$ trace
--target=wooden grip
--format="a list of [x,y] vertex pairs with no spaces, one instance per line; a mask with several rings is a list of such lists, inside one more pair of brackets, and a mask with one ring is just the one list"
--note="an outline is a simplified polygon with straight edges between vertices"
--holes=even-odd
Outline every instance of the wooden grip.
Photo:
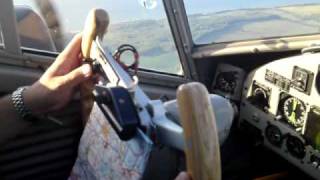
[[184,130],[185,142],[185,151],[186,155],[188,172],[194,180],[221,180],[220,149],[219,142],[215,118],[209,98],[208,90],[201,84],[196,82],[182,85],[178,89],[177,94],[177,98],[182,125]]
[[102,40],[105,33],[109,24],[109,17],[106,11],[102,9],[92,9],[89,13],[86,20],[85,25],[83,32],[82,42],[81,46],[82,54],[84,59],[89,58],[90,58],[91,47],[92,43],[96,38],[97,36]]
[[[109,17],[106,11],[102,9],[94,9],[89,12],[89,13],[86,20],[84,29],[82,34],[82,38],[81,49],[83,59],[87,62],[84,63],[90,63],[91,59],[90,57],[92,44],[94,40],[98,37],[101,41],[102,40],[107,28],[109,24]],[[92,92],[93,90],[94,84],[91,80],[86,82],[82,83],[80,87],[82,116],[83,121],[86,122],[91,112],[94,100]]]

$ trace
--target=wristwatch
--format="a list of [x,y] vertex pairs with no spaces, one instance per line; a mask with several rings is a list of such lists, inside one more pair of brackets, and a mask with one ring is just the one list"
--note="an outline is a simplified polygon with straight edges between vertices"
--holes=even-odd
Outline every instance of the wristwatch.
[[28,87],[20,87],[12,93],[11,98],[12,103],[20,118],[24,120],[28,120],[28,121],[32,119],[32,114],[31,110],[27,108],[24,102],[23,93],[27,88]]

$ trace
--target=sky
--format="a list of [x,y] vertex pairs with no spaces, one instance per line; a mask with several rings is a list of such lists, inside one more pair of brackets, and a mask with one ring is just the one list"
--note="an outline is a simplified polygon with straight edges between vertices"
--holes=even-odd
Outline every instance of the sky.
[[[61,20],[65,27],[71,30],[75,31],[82,29],[84,21],[90,9],[96,7],[102,8],[107,10],[111,18],[111,23],[130,21],[140,19],[157,19],[165,17],[163,6],[161,0],[156,0],[158,5],[157,7],[151,10],[143,7],[140,2],[142,0],[51,0],[59,14]],[[319,3],[319,0],[185,0],[185,6],[188,14],[205,13],[236,9],[270,7],[281,6],[293,4]],[[19,4],[28,5],[35,9],[37,9],[31,0],[14,0],[14,4]]]

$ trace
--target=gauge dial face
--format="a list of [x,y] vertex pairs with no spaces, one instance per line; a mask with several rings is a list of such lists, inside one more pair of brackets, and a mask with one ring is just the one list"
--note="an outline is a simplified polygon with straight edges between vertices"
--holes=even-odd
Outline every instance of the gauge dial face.
[[288,150],[291,155],[295,157],[300,159],[304,157],[306,153],[306,151],[304,145],[302,141],[296,137],[292,136],[288,136],[286,144]]
[[282,134],[280,130],[277,126],[271,125],[270,125],[266,128],[266,132],[265,132],[267,140],[272,144],[276,146],[280,146],[282,142]]
[[224,92],[229,93],[234,93],[234,91],[236,87],[236,74],[231,72],[223,72],[218,75],[216,84],[216,88]]
[[253,95],[256,96],[261,96],[261,98],[266,99],[268,98],[268,96],[266,92],[267,91],[263,89],[259,87],[260,88],[256,88],[254,91]]
[[306,111],[306,107],[301,100],[298,99],[294,97],[289,97],[291,98],[286,99],[284,103],[283,112],[285,117],[289,124],[290,124],[296,127],[302,127],[305,117]]
[[270,107],[269,103],[271,91],[272,90],[267,87],[263,86],[264,85],[257,83],[259,82],[254,81],[252,85],[252,90],[251,94],[248,98],[248,99],[250,103],[258,108],[263,111],[267,113],[268,112]]

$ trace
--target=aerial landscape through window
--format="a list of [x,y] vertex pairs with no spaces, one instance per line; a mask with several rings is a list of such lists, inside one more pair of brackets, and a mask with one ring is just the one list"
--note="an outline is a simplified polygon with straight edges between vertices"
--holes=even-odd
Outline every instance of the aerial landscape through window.
[[[234,1],[216,0],[184,0],[190,27],[195,44],[205,44],[256,39],[263,39],[273,37],[279,37],[303,35],[308,34],[315,34],[320,32],[320,3],[316,0],[265,0],[261,1],[251,0],[238,0]],[[150,0],[156,2],[156,6],[148,9],[141,5],[141,0],[134,1],[124,0],[98,0],[82,1],[78,4],[76,0],[61,1],[63,0],[49,1],[53,4],[62,27],[63,35],[63,42],[67,43],[75,33],[80,32],[83,28],[84,21],[90,9],[96,7],[106,9],[110,15],[111,23],[107,34],[104,43],[113,52],[119,45],[128,43],[134,45],[140,53],[141,57],[141,62],[140,67],[148,69],[176,74],[183,74],[180,62],[163,5],[162,1]],[[15,4],[22,4],[30,6],[41,14],[37,8],[33,1],[21,0],[14,0]],[[77,4],[76,8],[73,4]]]

